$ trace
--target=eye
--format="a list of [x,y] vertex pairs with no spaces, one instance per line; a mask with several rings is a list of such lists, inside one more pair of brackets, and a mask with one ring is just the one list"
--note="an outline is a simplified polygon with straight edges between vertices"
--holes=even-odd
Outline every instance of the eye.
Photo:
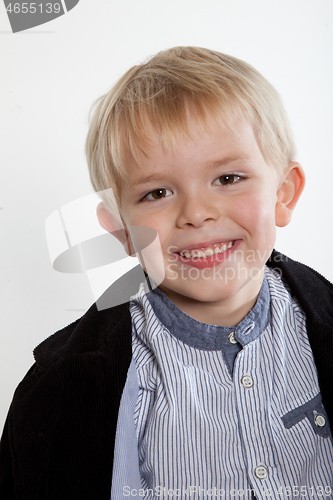
[[216,179],[215,183],[218,185],[224,185],[222,186],[231,185],[237,183],[242,177],[238,175],[234,174],[225,174]]
[[152,191],[151,191],[144,196],[143,201],[145,200],[150,201],[155,201],[164,198],[168,196],[173,193],[171,191],[165,188],[159,188]]

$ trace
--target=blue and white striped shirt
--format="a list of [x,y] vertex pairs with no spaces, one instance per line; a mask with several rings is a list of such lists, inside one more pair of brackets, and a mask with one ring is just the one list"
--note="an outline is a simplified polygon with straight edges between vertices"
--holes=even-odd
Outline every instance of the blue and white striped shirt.
[[304,313],[274,271],[266,269],[266,277],[255,307],[236,328],[207,325],[194,320],[181,311],[159,290],[149,293],[143,285],[131,304],[133,331],[133,355],[138,388],[134,414],[134,420],[138,442],[139,470],[141,478],[141,494],[150,499],[159,497],[202,498],[215,497],[251,499],[254,491],[256,499],[305,497],[314,498],[332,498],[331,490],[333,481],[333,450],[328,420],[321,401],[315,364],[307,336]]

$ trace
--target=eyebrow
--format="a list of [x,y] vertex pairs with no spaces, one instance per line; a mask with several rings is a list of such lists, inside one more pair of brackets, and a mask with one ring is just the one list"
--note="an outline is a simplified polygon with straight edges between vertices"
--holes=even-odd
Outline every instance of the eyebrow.
[[[230,155],[220,160],[210,161],[203,165],[203,169],[208,171],[216,169],[216,168],[224,166],[236,161],[240,161],[249,160],[250,157],[247,155],[240,156],[236,155]],[[139,186],[144,185],[152,181],[157,182],[162,182],[166,179],[167,175],[163,175],[159,173],[153,174],[145,176],[145,175],[138,176],[132,183],[133,186]]]
[[154,182],[160,181],[164,181],[166,177],[165,175],[157,174],[152,174],[148,176],[145,176],[143,175],[135,179],[132,184],[134,185],[132,186],[137,186],[146,184],[152,181],[156,181]]
[[223,166],[224,166],[236,161],[241,161],[248,160],[250,159],[249,155],[245,155],[247,154],[241,156],[237,155],[231,155],[224,158],[222,160],[212,161],[207,162],[205,166],[203,167],[207,170],[209,170]]

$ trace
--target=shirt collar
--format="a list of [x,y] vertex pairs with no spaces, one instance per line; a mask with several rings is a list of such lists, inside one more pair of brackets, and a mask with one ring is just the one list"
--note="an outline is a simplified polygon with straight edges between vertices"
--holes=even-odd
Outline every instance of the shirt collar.
[[219,350],[230,345],[230,335],[233,334],[237,342],[243,347],[260,336],[260,335],[266,327],[269,320],[270,300],[269,288],[266,276],[265,276],[255,305],[245,318],[241,321],[237,327],[227,327],[203,323],[196,320],[182,311],[158,288],[148,293],[147,297],[156,315],[162,324],[169,330],[172,335],[188,345],[196,348],[208,350]]

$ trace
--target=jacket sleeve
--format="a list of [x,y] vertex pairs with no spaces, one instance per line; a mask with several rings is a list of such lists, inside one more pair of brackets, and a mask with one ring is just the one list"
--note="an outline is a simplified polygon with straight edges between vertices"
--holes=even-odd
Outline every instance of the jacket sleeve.
[[132,356],[131,341],[131,318],[127,303],[99,312],[94,305],[82,319],[51,336],[35,349],[35,364],[16,389],[5,426],[0,449],[0,500],[76,500],[89,499],[110,500],[114,446],[120,400]]
[[36,368],[23,380],[16,390],[6,423],[1,444],[0,498],[4,500],[78,500],[84,498],[110,499],[114,440],[118,410],[118,403],[114,403],[111,391],[109,361],[103,357],[88,354],[83,356],[74,356],[60,362],[45,372],[41,372]]
[[0,498],[10,500],[15,498],[14,487],[13,468],[12,457],[9,440],[9,416],[8,414],[5,424],[0,444]]
[[[8,500],[14,499],[16,498],[15,493],[14,468],[14,456],[13,441],[11,431],[12,426],[11,421],[12,412],[11,411],[12,406],[11,405],[5,423],[0,443],[0,498]],[[28,377],[30,373],[34,371],[36,365],[33,365],[25,376]]]

